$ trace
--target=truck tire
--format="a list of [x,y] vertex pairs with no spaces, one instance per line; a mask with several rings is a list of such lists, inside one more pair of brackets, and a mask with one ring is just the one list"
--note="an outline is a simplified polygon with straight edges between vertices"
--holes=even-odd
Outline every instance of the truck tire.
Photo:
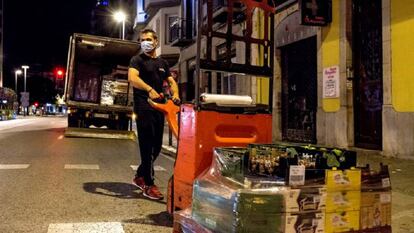
[[69,114],[68,117],[68,127],[79,127],[78,122],[78,117],[77,117],[73,114]]

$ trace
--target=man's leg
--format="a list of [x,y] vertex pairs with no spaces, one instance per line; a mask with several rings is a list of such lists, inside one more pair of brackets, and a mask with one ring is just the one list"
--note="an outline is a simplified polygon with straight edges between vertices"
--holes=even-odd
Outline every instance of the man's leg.
[[150,169],[149,173],[151,181],[145,180],[147,185],[144,190],[143,195],[151,199],[160,200],[164,198],[162,194],[156,185],[154,185],[154,170],[153,168],[154,162],[159,153],[161,149],[162,141],[163,128],[164,122],[163,114],[159,112],[153,111],[151,114],[152,121],[151,122],[153,131],[152,132],[152,137],[150,138],[151,142],[152,154],[150,162]]
[[[154,128],[154,138],[153,158],[153,162],[155,162],[161,151],[163,141],[164,125],[165,120],[164,117],[163,113],[159,112],[155,112],[157,113],[154,116],[155,121]],[[153,163],[152,165],[152,177],[154,177],[155,173],[154,175]]]
[[138,177],[143,177],[146,185],[153,185],[152,173],[153,151],[153,140],[154,134],[153,121],[153,117],[150,111],[143,111],[138,113],[137,125],[138,137],[139,144],[140,150],[141,164],[138,169],[136,175]]

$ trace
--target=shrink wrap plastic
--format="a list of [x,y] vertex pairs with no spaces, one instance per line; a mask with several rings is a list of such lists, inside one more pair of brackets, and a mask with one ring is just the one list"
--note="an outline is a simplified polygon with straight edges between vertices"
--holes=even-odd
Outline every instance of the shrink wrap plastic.
[[208,94],[204,93],[200,95],[200,99],[203,104],[207,104],[214,103],[218,105],[219,106],[250,106],[254,105],[253,100],[250,96],[241,96],[233,95],[213,94]]

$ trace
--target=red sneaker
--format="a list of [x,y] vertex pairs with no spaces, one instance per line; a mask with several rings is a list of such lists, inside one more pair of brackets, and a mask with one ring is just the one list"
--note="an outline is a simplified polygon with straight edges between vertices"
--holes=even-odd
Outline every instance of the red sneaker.
[[136,177],[133,179],[133,183],[141,190],[144,190],[146,187],[145,181],[143,177]]
[[144,196],[154,200],[162,200],[164,197],[156,185],[151,185],[153,186],[147,186],[144,190],[143,194]]

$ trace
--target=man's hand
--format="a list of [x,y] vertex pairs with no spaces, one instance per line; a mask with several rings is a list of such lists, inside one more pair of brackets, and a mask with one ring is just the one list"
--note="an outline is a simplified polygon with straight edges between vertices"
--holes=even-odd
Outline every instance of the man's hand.
[[156,100],[161,98],[161,97],[155,90],[151,88],[151,89],[148,93],[151,100]]
[[173,94],[172,98],[173,102],[177,104],[180,103],[181,100],[180,99],[178,95],[179,94]]

